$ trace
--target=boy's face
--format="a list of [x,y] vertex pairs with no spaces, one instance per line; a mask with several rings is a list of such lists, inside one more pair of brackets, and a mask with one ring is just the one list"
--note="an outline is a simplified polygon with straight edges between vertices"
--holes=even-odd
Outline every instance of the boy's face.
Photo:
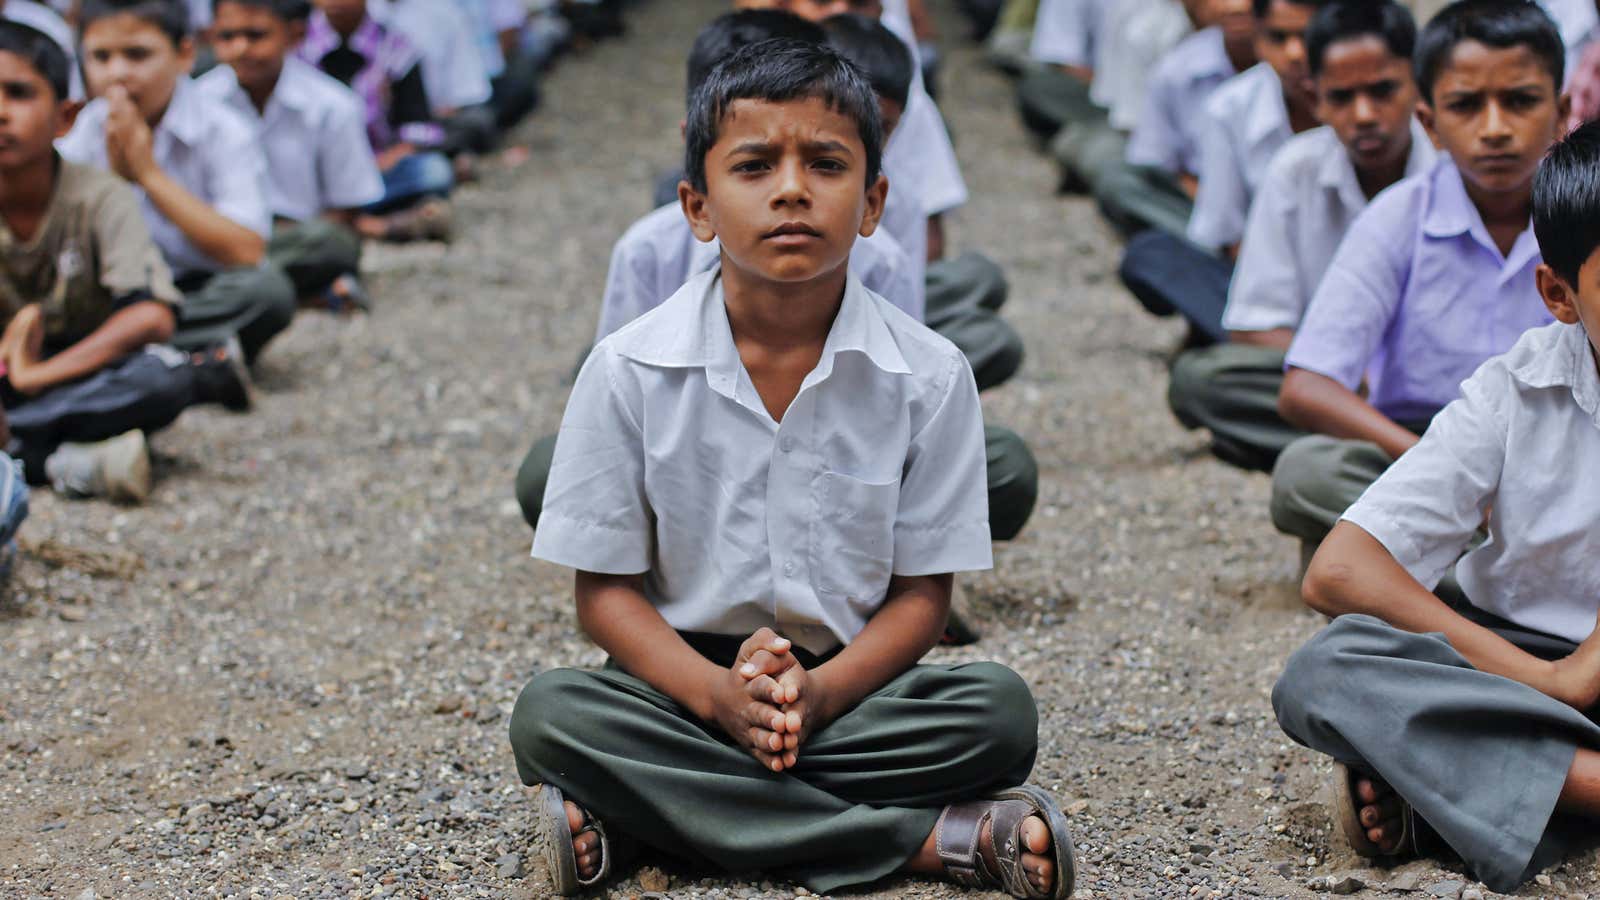
[[875,19],[881,18],[883,11],[881,0],[776,0],[776,7],[813,22],[820,22],[834,15],[852,13]]
[[1278,76],[1287,95],[1296,96],[1308,107],[1313,104],[1304,34],[1315,12],[1315,7],[1285,0],[1273,0],[1264,17],[1256,21],[1255,45],[1258,59],[1267,62]]
[[701,241],[720,239],[724,253],[740,269],[769,282],[804,283],[835,272],[847,262],[855,238],[875,231],[887,191],[887,181],[881,177],[871,186],[865,185],[866,153],[855,122],[820,99],[808,98],[780,103],[743,99],[732,102],[722,118],[718,139],[705,156],[707,190],[702,195],[685,183],[680,186],[680,200],[693,230]]
[[1560,136],[1567,110],[1567,98],[1559,97],[1550,72],[1527,47],[1494,48],[1471,40],[1458,44],[1434,81],[1432,97],[1418,106],[1419,117],[1437,146],[1449,153],[1468,185],[1489,193],[1526,191],[1547,148]]
[[130,14],[118,14],[94,21],[84,32],[82,38],[83,66],[90,94],[102,97],[114,84],[124,87],[147,122],[156,122],[166,109],[178,80],[188,74],[193,64],[193,44],[187,38],[178,46],[157,26]]
[[13,53],[0,51],[0,172],[15,171],[26,167],[51,153],[54,140],[65,135],[70,128],[77,110],[76,104],[58,99],[50,84],[27,60]]
[[212,44],[220,62],[232,67],[240,84],[247,89],[269,89],[274,85],[281,71],[284,60],[298,42],[303,30],[284,20],[266,8],[224,1],[216,6],[212,29]]
[[1322,68],[1315,81],[1318,119],[1333,128],[1359,171],[1379,171],[1403,164],[1410,150],[1410,129],[1417,98],[1409,60],[1394,56],[1379,36],[1368,35],[1331,44],[1324,51]]
[[342,34],[349,34],[358,27],[366,16],[366,0],[314,0],[314,4],[327,18],[334,29]]
[[1592,354],[1600,365],[1600,302],[1600,247],[1581,265],[1577,286],[1569,284],[1547,265],[1541,264],[1536,271],[1536,284],[1547,307],[1557,320],[1566,324],[1581,324],[1586,331]]

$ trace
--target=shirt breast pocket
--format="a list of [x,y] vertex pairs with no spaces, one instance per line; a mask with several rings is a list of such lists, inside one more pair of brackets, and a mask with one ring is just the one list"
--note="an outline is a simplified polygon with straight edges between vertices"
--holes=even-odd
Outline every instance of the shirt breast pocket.
[[857,604],[876,605],[886,591],[893,565],[894,527],[898,508],[899,482],[873,483],[837,473],[825,472],[813,481],[814,511],[810,528],[810,570],[813,585],[820,593],[843,597]]

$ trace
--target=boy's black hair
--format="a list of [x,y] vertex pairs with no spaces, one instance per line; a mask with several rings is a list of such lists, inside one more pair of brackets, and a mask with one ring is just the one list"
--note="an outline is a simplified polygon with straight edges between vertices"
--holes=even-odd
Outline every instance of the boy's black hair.
[[118,15],[131,15],[161,30],[177,47],[191,32],[189,12],[185,0],[84,0],[80,11],[79,24],[80,37],[96,21]]
[[65,52],[55,40],[34,28],[11,20],[0,20],[0,52],[7,52],[22,58],[49,84],[58,102],[68,98],[70,62]]
[[1580,268],[1600,247],[1600,122],[1591,121],[1579,127],[1551,147],[1535,174],[1532,190],[1532,213],[1533,225],[1543,260],[1571,287],[1578,287]]
[[742,48],[763,41],[782,38],[819,44],[827,39],[820,26],[790,13],[768,9],[756,9],[731,12],[718,17],[703,28],[696,37],[687,62],[687,97],[691,100],[716,66]]
[[877,94],[893,101],[903,110],[907,104],[914,75],[914,64],[909,50],[904,43],[879,21],[857,14],[846,14],[831,16],[822,23],[829,44],[863,71]]
[[241,6],[267,10],[287,23],[308,19],[311,15],[312,7],[310,0],[212,0],[211,6],[214,12],[225,3],[233,3]]
[[1565,48],[1557,26],[1546,12],[1531,0],[1458,0],[1442,10],[1429,21],[1420,34],[1414,57],[1415,78],[1423,101],[1432,105],[1434,87],[1440,72],[1448,63],[1456,47],[1466,41],[1474,41],[1496,49],[1503,49],[1521,46],[1530,50],[1549,71],[1558,97],[1564,83]]
[[1382,41],[1390,54],[1398,59],[1411,59],[1415,46],[1417,33],[1415,21],[1410,11],[1392,0],[1339,0],[1322,6],[1314,16],[1306,32],[1306,47],[1309,70],[1314,77],[1320,73],[1328,47],[1338,42],[1364,37],[1376,37]]
[[864,75],[836,50],[823,44],[789,39],[773,39],[746,46],[718,65],[691,98],[685,131],[687,179],[696,191],[706,191],[705,157],[718,139],[721,121],[732,103],[745,99],[779,103],[815,98],[855,122],[866,154],[866,187],[875,183],[880,172],[883,135],[877,97]]
[[[1256,20],[1265,19],[1274,0],[1252,0],[1252,14]],[[1303,6],[1322,6],[1322,0],[1286,0],[1284,1]]]

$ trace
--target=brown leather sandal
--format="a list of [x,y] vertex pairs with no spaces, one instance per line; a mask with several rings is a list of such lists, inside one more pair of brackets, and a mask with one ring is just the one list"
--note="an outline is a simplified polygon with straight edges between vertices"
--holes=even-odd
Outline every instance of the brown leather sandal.
[[[951,880],[967,888],[1000,889],[1021,900],[1066,900],[1073,892],[1076,873],[1074,851],[1064,816],[1052,797],[1040,788],[1027,785],[998,792],[983,800],[952,804],[944,809],[935,827],[936,851]],[[1023,846],[1022,823],[1033,815],[1043,819],[1050,833],[1052,847],[1048,854],[1056,865],[1052,889],[1043,892],[1031,883],[1022,865]],[[984,821],[992,823],[989,848],[980,847]],[[991,850],[999,872],[991,870],[983,850]]]

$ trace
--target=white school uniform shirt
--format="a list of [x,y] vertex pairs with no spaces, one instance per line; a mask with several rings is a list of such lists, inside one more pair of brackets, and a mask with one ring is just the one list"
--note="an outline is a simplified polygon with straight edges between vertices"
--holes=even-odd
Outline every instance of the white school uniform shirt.
[[851,278],[817,364],[778,423],[769,415],[740,360],[726,315],[719,270],[698,275],[660,307],[599,343],[577,378],[560,429],[532,554],[557,564],[600,574],[645,574],[644,594],[673,628],[743,637],[766,625],[819,655],[853,639],[882,604],[891,577],[989,569],[992,565],[981,410],[971,369],[954,346]]
[[[662,206],[636,221],[614,245],[596,335],[596,343],[662,304],[693,277],[718,267],[720,260],[719,241],[701,242],[695,236],[678,203]],[[881,228],[868,238],[856,238],[849,262],[850,272],[872,290],[920,322],[923,316],[925,284],[916,277],[902,248]]]
[[[154,133],[153,149],[156,162],[170,178],[229,220],[266,238],[271,234],[272,218],[267,160],[249,121],[225,104],[202,93],[188,78],[179,80],[169,105]],[[134,187],[151,234],[177,278],[220,271],[225,266],[194,246],[174,223],[167,219],[138,187]],[[68,160],[109,170],[105,141],[106,101],[100,98],[90,102],[80,114],[72,131],[57,143],[57,150]]]
[[[889,180],[889,190],[879,227],[881,231],[890,236],[903,251],[907,261],[909,276],[920,285],[925,282],[927,263],[928,216],[923,201],[924,194],[922,183],[927,174],[919,167],[916,152],[899,152],[892,154],[885,152],[882,161],[882,174]],[[890,147],[897,146],[891,139]],[[897,129],[895,135],[902,133]]]
[[441,0],[368,0],[368,11],[382,23],[400,30],[415,46],[422,58],[422,76],[429,103],[436,110],[454,110],[487,102],[491,98],[492,90],[480,49],[464,19],[451,3]]
[[1130,132],[1138,123],[1146,97],[1148,78],[1163,56],[1192,31],[1192,23],[1179,0],[1122,0],[1106,13],[1104,39],[1097,43],[1090,100],[1107,111],[1112,128]]
[[1569,82],[1584,51],[1590,43],[1600,37],[1600,13],[1597,9],[1594,0],[1540,0],[1540,4],[1556,23],[1566,50],[1564,76]]
[[1092,67],[1096,58],[1097,42],[1103,38],[1102,25],[1115,0],[1040,0],[1029,50],[1030,57],[1037,62],[1054,65]]
[[1132,165],[1152,167],[1174,174],[1185,173],[1198,176],[1201,167],[1200,132],[1204,124],[1206,102],[1217,88],[1237,73],[1226,52],[1221,27],[1214,26],[1182,38],[1155,67],[1149,79],[1146,99],[1127,146],[1126,159]]
[[1201,127],[1201,156],[1198,191],[1187,231],[1190,241],[1215,250],[1242,240],[1247,214],[1256,189],[1273,156],[1293,136],[1279,78],[1267,63],[1261,62],[1224,83],[1208,98]]
[[217,66],[196,81],[197,91],[232,108],[253,125],[267,157],[270,178],[269,203],[275,217],[305,222],[330,209],[355,209],[378,202],[384,195],[382,177],[366,133],[365,116],[360,98],[345,85],[292,55],[285,60],[280,76],[264,110],[259,113],[228,65]]
[[[920,197],[924,217],[937,215],[951,211],[965,204],[969,195],[949,132],[936,103],[926,91],[920,60],[920,51],[908,14],[896,15],[887,7],[881,22],[909,48],[913,63],[913,80],[901,121],[884,149],[884,168],[902,173],[902,178],[911,181]],[[912,245],[906,242],[907,253],[912,252]],[[921,242],[925,248],[925,235]]]
[[214,0],[188,0],[187,4],[189,13],[189,25],[191,31],[201,31],[210,26],[214,20],[213,9]]
[[[1281,328],[1297,329],[1347,229],[1368,203],[1347,150],[1330,127],[1322,126],[1291,138],[1274,157],[1262,181],[1258,197],[1251,207],[1222,322],[1228,331],[1268,331]],[[1411,148],[1403,177],[1421,174],[1432,168],[1437,153],[1419,122],[1411,120]]]
[[[1581,643],[1595,627],[1600,584],[1600,450],[1600,380],[1583,327],[1556,323],[1527,331],[1508,353],[1485,362],[1462,386],[1461,396],[1438,413],[1424,437],[1363,494],[1343,517],[1375,537],[1416,580],[1431,590],[1452,566],[1471,604],[1523,627]],[[1490,539],[1461,556],[1486,516]]]
[[52,39],[66,54],[69,66],[69,100],[83,100],[85,95],[81,73],[76,56],[76,38],[70,25],[54,10],[33,0],[6,0],[0,17],[31,27]]

